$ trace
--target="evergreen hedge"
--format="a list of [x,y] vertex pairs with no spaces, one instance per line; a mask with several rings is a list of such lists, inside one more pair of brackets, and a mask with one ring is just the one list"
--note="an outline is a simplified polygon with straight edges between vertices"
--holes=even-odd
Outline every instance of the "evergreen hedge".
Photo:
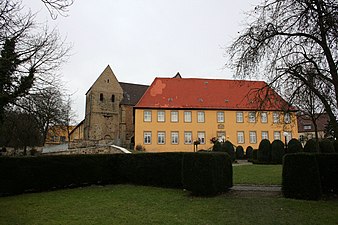
[[333,153],[335,152],[335,148],[334,147],[333,142],[327,139],[322,139],[324,140],[320,140],[319,144],[320,152],[323,153]]
[[247,159],[250,161],[252,161],[253,157],[253,148],[250,146],[249,145],[246,149],[246,150],[245,154]]
[[309,139],[306,143],[303,150],[305,152],[310,152],[314,153],[318,152],[316,145],[317,145],[316,142],[316,140],[314,139]]
[[244,151],[243,147],[239,145],[239,146],[236,147],[236,159],[243,159],[244,157]]
[[257,158],[258,162],[260,162],[267,163],[271,161],[271,144],[269,140],[265,139],[264,139],[260,142],[259,147],[257,154]]
[[232,166],[231,157],[226,153],[198,153],[194,154],[185,154],[183,158],[182,181],[184,188],[192,192],[193,195],[215,195],[226,191],[233,186],[232,175]]
[[271,162],[273,163],[282,164],[284,153],[284,143],[280,140],[274,140],[271,145]]
[[288,154],[284,156],[283,165],[282,186],[282,190],[285,197],[302,199],[317,200],[321,198],[322,194],[338,194],[338,153],[315,153],[317,154],[309,153],[295,153],[293,154]]
[[288,154],[291,153],[295,153],[302,152],[303,150],[303,148],[301,144],[297,139],[294,138],[292,139],[288,142],[286,153]]
[[284,156],[282,178],[282,191],[284,196],[288,198],[304,199],[311,200],[316,200],[320,199],[322,193],[319,170],[315,155],[310,153],[303,153],[299,154],[287,154]]

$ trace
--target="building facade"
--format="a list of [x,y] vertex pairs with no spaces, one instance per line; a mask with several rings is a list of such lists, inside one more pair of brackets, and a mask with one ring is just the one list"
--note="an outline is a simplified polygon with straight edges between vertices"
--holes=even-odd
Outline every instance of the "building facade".
[[327,126],[329,123],[329,116],[325,113],[321,113],[323,114],[317,114],[313,115],[315,122],[312,120],[310,116],[303,114],[297,116],[298,124],[298,130],[299,140],[304,144],[310,139],[316,138],[315,129],[315,124],[317,128],[317,134],[319,139],[323,139],[327,137],[326,136],[325,130]]
[[133,148],[134,140],[134,118],[133,107],[142,96],[149,86],[145,85],[127,83],[119,82],[108,64],[105,69],[86,93],[86,98],[85,119],[71,132],[73,140],[90,140],[94,141],[105,140],[110,140],[117,145],[129,148]]
[[147,152],[190,151],[195,151],[194,141],[199,141],[198,149],[210,149],[213,145],[210,139],[229,140],[236,146],[241,145],[245,148],[249,146],[257,148],[262,139],[287,141],[297,136],[297,121],[294,108],[290,107],[281,97],[264,82],[256,81],[242,81],[211,79],[201,79],[174,77],[176,78],[156,78],[144,95],[135,107],[135,145],[141,145]]

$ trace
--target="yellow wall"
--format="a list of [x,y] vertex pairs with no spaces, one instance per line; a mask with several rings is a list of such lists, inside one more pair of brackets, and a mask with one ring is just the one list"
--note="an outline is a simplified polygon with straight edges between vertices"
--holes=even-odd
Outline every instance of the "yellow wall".
[[[270,142],[274,141],[274,131],[280,131],[281,139],[284,143],[283,131],[291,132],[292,138],[298,138],[297,133],[297,122],[295,113],[291,113],[291,122],[288,124],[284,123],[283,112],[280,112],[280,123],[277,124],[273,123],[273,111],[267,112],[268,123],[262,123],[260,113],[256,112],[256,123],[250,123],[248,117],[250,111],[233,111],[211,110],[178,110],[136,109],[135,112],[135,145],[142,145],[147,152],[185,151],[194,151],[194,147],[193,144],[184,144],[184,131],[191,131],[193,141],[197,139],[197,133],[200,131],[205,132],[205,144],[200,144],[197,149],[208,149],[214,145],[210,141],[210,139],[217,136],[217,132],[225,132],[226,141],[227,140],[231,141],[235,146],[241,145],[245,148],[251,145],[254,149],[258,148],[259,144],[262,139],[261,135],[262,131],[267,131]],[[179,133],[179,144],[171,144],[171,131],[175,131]],[[159,131],[165,132],[165,144],[157,144],[157,135]],[[178,111],[179,115],[179,122],[171,122],[170,117],[170,111]],[[184,122],[184,111],[192,111],[192,122],[188,123]],[[205,114],[205,123],[197,123],[197,115],[198,111],[203,111]],[[165,111],[165,122],[157,122],[157,111]],[[151,122],[144,122],[144,110],[151,111],[152,118]],[[256,131],[256,135],[257,139],[256,143],[250,143],[249,138],[249,131]],[[151,132],[151,144],[144,144],[144,132]],[[244,131],[244,143],[238,143],[237,138],[237,131]],[[242,123],[236,123],[236,112],[243,112],[244,117]],[[217,123],[217,112],[224,112],[224,123]]]

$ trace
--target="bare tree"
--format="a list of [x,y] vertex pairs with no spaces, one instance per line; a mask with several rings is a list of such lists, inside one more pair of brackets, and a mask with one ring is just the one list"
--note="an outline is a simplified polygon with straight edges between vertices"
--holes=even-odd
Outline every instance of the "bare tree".
[[74,1],[75,0],[41,0],[44,4],[48,10],[50,14],[52,19],[55,19],[59,16],[57,15],[66,16],[67,14],[70,6],[73,5]]
[[283,95],[292,102],[296,95],[305,87],[319,99],[329,116],[330,120],[333,124],[335,135],[338,135],[337,111],[338,101],[338,4],[337,0],[265,0],[262,5],[256,6],[253,12],[251,12],[249,21],[253,21],[248,26],[233,43],[229,48],[230,58],[230,63],[236,71],[237,76],[244,77],[252,76],[252,74],[262,74],[275,89],[280,89]]
[[13,104],[20,98],[28,94],[31,88],[53,83],[55,79],[55,73],[66,59],[70,48],[60,37],[58,33],[55,29],[50,31],[47,26],[41,26],[35,22],[35,15],[30,12],[23,14],[22,8],[20,1],[4,0],[0,2],[0,48],[1,52],[0,61],[0,120],[7,105]]

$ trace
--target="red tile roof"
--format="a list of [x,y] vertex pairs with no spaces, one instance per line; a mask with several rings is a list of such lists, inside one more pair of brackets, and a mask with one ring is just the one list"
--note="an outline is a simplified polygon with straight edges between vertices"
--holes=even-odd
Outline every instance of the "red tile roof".
[[182,78],[155,78],[155,79],[138,103],[136,104],[135,108],[165,108],[178,109],[182,108],[199,109],[217,109],[240,110],[295,110],[294,108],[290,108],[286,101],[281,98],[278,94],[263,81],[252,81],[234,80],[212,79]]

